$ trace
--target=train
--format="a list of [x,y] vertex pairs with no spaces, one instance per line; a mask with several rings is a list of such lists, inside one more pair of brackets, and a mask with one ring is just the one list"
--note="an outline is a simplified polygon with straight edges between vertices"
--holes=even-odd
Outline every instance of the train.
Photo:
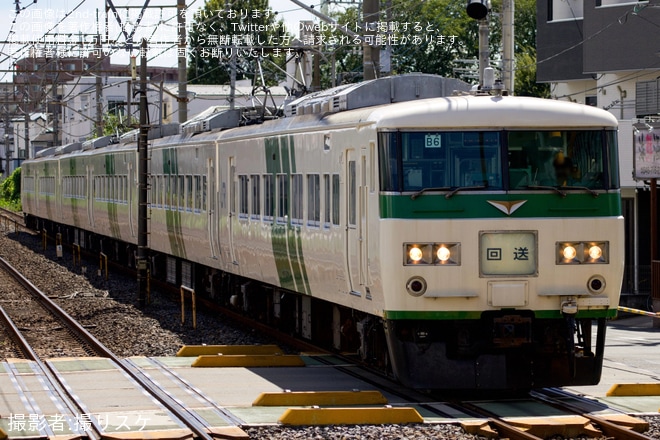
[[[150,127],[148,145],[148,240],[150,277],[188,287],[200,295],[287,332],[387,371],[405,386],[422,390],[503,390],[598,384],[602,369],[607,321],[616,316],[623,274],[624,234],[618,169],[617,119],[603,109],[564,101],[510,95],[496,87],[473,88],[461,81],[423,73],[374,79],[305,95],[286,103],[279,115],[251,110],[212,107],[186,123]],[[133,130],[115,142],[107,137],[46,149],[22,164],[22,207],[29,224],[92,252],[100,252],[128,266],[135,266],[138,228],[138,134]]]

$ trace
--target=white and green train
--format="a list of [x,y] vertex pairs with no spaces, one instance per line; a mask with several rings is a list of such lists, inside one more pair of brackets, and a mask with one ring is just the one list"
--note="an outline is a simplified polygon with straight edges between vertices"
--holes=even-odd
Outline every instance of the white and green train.
[[[611,114],[593,107],[559,101],[478,93],[451,94],[464,83],[426,75],[407,75],[364,82],[302,97],[286,106],[286,116],[247,126],[242,111],[213,111],[180,127],[165,126],[149,143],[149,243],[152,276],[183,285],[289,332],[340,351],[357,353],[365,360],[390,369],[403,384],[420,389],[507,389],[599,383],[607,319],[616,316],[623,271],[623,229],[618,172],[617,121]],[[135,264],[138,213],[136,137],[129,135],[114,145],[103,139],[60,147],[22,164],[22,204],[30,221],[88,249],[101,251],[129,265]]]

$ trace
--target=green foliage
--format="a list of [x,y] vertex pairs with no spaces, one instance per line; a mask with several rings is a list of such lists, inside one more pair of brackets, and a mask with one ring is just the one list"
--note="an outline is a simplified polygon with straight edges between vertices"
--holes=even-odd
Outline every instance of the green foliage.
[[21,203],[20,199],[21,187],[21,168],[19,167],[8,177],[0,184],[0,205],[6,208],[18,211],[21,211]]
[[[276,21],[276,14],[270,8],[267,0],[206,0],[205,5],[192,17],[192,26],[188,35],[190,43],[190,56],[188,62],[188,79],[191,84],[228,84],[230,80],[231,44],[241,47],[236,58],[237,80],[252,78],[256,73],[256,60],[264,54],[263,58],[281,67],[285,65],[286,53],[282,49],[288,46],[287,42],[284,21]],[[276,75],[281,75],[279,70],[273,68],[272,72],[265,72],[266,85],[276,84]],[[269,48],[280,48],[279,56],[275,56]],[[251,35],[254,40],[250,42],[243,39],[244,35]],[[249,54],[245,49],[250,43],[254,46]]]
[[522,51],[516,55],[516,69],[514,81],[515,94],[519,96],[529,96],[545,98],[550,98],[550,87],[548,83],[536,83],[536,52],[532,47],[526,51]]
[[128,121],[126,117],[120,118],[117,114],[107,113],[103,115],[103,136],[121,135],[127,132],[132,130],[138,126],[139,122],[136,118],[132,117]]
[[[392,45],[391,74],[415,72],[436,74],[448,77],[456,77],[470,81],[466,76],[462,78],[456,69],[471,67],[459,60],[477,60],[479,47],[478,22],[467,15],[464,1],[432,0],[413,2],[406,0],[391,0],[391,6],[388,10],[389,16],[379,20],[398,25],[398,29],[390,30],[390,38],[394,38],[400,44]],[[517,62],[514,94],[545,97],[548,89],[547,85],[536,83],[536,54],[534,49],[536,44],[536,0],[516,0],[514,13],[515,27],[514,50]],[[336,62],[337,84],[362,80],[362,59],[359,45],[344,44],[325,48],[326,63],[322,66],[322,87],[329,87],[331,80],[331,56]],[[489,41],[490,59],[496,61],[501,58],[501,0],[493,0],[489,23]],[[355,25],[362,22],[358,8],[350,8],[332,15],[339,23],[348,25],[351,30],[356,30]],[[478,76],[478,67],[474,63],[472,73]],[[343,35],[336,30],[333,34],[338,40]],[[326,32],[325,37],[326,42],[331,34]]]

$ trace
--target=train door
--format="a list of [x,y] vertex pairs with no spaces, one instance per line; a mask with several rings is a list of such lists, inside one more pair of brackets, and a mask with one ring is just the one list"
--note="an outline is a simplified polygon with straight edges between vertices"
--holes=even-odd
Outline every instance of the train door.
[[344,187],[345,219],[346,233],[345,238],[347,271],[349,281],[350,293],[362,296],[363,291],[364,279],[363,257],[364,253],[364,226],[363,221],[365,204],[361,202],[362,187],[361,183],[363,171],[363,154],[359,155],[355,149],[346,150],[344,169]]
[[93,171],[93,167],[87,164],[86,171],[87,178],[86,176],[87,183],[86,194],[87,206],[88,222],[92,231],[94,227],[94,214],[93,210],[94,204],[94,188]]
[[217,200],[218,194],[216,190],[216,179],[214,162],[212,158],[209,158],[207,164],[206,177],[207,185],[202,184],[205,190],[205,202],[207,207],[208,217],[208,230],[209,244],[212,258],[217,259],[220,251],[218,236],[219,232],[218,211],[218,205]]

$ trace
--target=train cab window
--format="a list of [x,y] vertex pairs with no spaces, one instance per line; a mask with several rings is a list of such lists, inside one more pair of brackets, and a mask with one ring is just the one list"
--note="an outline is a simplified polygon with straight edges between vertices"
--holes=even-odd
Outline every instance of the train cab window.
[[429,189],[444,190],[459,188],[477,188],[502,189],[501,148],[500,133],[495,131],[462,131],[450,132],[428,131],[384,133],[379,134],[379,161],[380,187],[382,191],[417,191]]
[[543,131],[512,131],[507,133],[509,185],[509,189],[540,189],[551,187],[571,188],[592,190],[618,187],[618,164],[609,162],[608,157],[617,157],[611,155],[611,144],[616,145],[616,141],[612,142],[612,135],[602,130],[545,130]]

